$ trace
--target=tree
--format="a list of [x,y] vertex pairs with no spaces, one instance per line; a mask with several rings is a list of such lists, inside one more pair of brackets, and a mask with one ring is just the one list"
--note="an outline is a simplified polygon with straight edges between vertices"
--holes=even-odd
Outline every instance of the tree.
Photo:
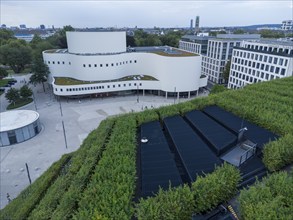
[[214,94],[226,91],[229,90],[223,85],[219,85],[217,84],[213,86],[210,92],[210,94]]
[[33,93],[31,88],[30,88],[26,85],[25,85],[21,87],[20,90],[20,95],[23,99],[27,100],[28,98],[32,96]]
[[72,26],[68,25],[69,26],[64,26],[62,30],[59,32],[58,39],[58,46],[61,48],[66,48],[68,47],[67,44],[66,32],[69,31],[73,31],[75,30]]
[[19,73],[25,69],[25,65],[29,64],[31,61],[32,50],[31,49],[27,44],[25,41],[19,40],[9,40],[8,43],[0,47],[0,63],[4,64],[5,65],[9,65],[15,73]]
[[242,29],[237,29],[232,33],[237,34],[244,34],[246,32]]
[[8,76],[8,72],[3,68],[0,68],[0,79],[4,78],[4,77]]
[[15,102],[19,100],[20,98],[19,90],[18,90],[14,88],[11,88],[6,92],[5,97],[9,102],[9,103],[13,103],[15,106]]
[[4,29],[0,29],[0,45],[4,45],[5,44],[7,40],[11,39],[15,39],[13,31]]
[[33,73],[31,77],[30,78],[30,83],[34,84],[35,85],[39,83],[42,83],[43,89],[45,93],[45,89],[44,82],[46,82],[49,74],[50,72],[48,66],[45,64],[44,63],[42,59],[36,59],[33,64],[32,69],[32,73]]
[[36,44],[32,54],[33,56],[33,60],[42,59],[42,52],[45,50],[52,49],[55,47],[47,41],[43,41],[41,42],[40,42]]
[[34,36],[32,40],[29,42],[31,43],[29,43],[32,49],[35,49],[38,44],[44,41],[40,36],[39,34],[34,34]]
[[225,66],[223,73],[223,77],[226,83],[227,81],[228,83],[230,73],[231,61],[232,60],[228,60],[228,61]]

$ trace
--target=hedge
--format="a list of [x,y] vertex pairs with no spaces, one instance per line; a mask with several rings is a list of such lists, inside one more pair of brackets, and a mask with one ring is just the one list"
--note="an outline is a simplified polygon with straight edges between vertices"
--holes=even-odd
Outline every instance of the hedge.
[[170,187],[168,191],[159,190],[155,197],[152,197],[140,200],[136,208],[136,217],[139,219],[186,219],[190,219],[193,213],[200,213],[208,211],[214,208],[221,203],[231,199],[233,195],[237,192],[237,186],[241,179],[239,170],[231,165],[225,163],[215,168],[215,172],[202,176],[198,176],[195,182],[192,183],[191,188],[185,185],[180,187],[174,188]]
[[293,215],[293,177],[285,172],[278,173],[274,173],[268,177],[262,179],[262,182],[258,182],[253,186],[248,189],[242,190],[238,199],[240,206],[240,212],[242,217],[247,220],[254,219],[259,219],[274,220],[278,219],[291,220]]

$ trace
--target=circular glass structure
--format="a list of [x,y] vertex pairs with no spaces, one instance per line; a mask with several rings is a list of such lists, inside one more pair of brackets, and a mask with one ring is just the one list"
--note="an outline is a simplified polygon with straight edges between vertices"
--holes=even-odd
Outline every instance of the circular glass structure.
[[0,113],[0,147],[11,145],[25,141],[35,136],[40,132],[41,128],[39,120],[39,115],[37,112],[29,110],[15,110],[13,111],[9,111]]

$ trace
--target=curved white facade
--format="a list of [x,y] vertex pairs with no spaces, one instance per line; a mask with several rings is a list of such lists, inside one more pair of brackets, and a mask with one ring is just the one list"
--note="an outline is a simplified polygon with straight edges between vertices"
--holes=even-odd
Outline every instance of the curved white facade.
[[66,35],[68,47],[68,53],[85,54],[102,54],[119,53],[126,52],[126,36],[125,32],[66,32]]
[[[70,85],[57,85],[53,82],[54,93],[60,96],[112,92],[138,89],[141,90],[161,90],[167,92],[185,92],[196,91],[201,87],[206,86],[206,78],[200,79],[201,71],[201,56],[188,54],[178,51],[178,55],[163,53],[155,53],[150,50],[147,52],[121,52],[122,47],[118,46],[114,48],[111,42],[105,43],[109,47],[109,51],[113,52],[116,48],[117,53],[113,54],[102,54],[98,53],[84,54],[91,51],[85,46],[84,52],[81,46],[76,46],[77,42],[74,43],[74,49],[71,48],[73,41],[77,41],[78,38],[81,41],[90,39],[88,35],[94,39],[98,38],[103,35],[99,32],[77,32],[76,38],[68,44],[68,50],[70,53],[65,52],[43,51],[43,57],[45,62],[49,67],[52,77],[67,77],[76,79],[82,81],[96,81],[90,84]],[[142,77],[137,80],[118,80],[128,76],[150,76],[158,80],[146,80]],[[107,36],[113,34],[113,38],[117,38],[123,33],[124,37],[120,37],[125,40],[125,33],[126,32],[106,32]],[[102,46],[94,50],[101,52],[101,47],[104,51],[107,49]],[[74,32],[70,32],[66,34],[69,36]],[[108,41],[102,37],[102,41]],[[72,51],[79,52],[79,53],[72,53]],[[96,33],[96,38],[94,36]]]

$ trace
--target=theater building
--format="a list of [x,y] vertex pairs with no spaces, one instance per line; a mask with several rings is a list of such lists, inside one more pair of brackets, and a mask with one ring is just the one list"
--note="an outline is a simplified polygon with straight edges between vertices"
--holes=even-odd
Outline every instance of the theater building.
[[60,96],[76,96],[87,95],[102,96],[114,94],[125,94],[133,92],[149,93],[168,96],[172,95],[189,97],[198,93],[199,88],[207,86],[207,77],[201,75],[201,55],[184,51],[179,49],[167,46],[155,47],[136,47],[134,48],[126,47],[126,32],[66,32],[68,48],[43,51],[44,62],[48,65],[50,72],[49,82],[52,84],[54,94]]

